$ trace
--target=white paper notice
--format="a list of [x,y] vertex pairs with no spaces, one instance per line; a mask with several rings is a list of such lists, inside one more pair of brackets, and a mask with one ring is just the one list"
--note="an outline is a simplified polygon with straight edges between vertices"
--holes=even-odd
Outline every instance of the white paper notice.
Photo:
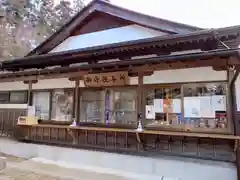
[[30,116],[35,116],[35,111],[36,113],[35,108],[35,106],[28,106],[28,110],[27,115]]
[[213,107],[212,100],[212,96],[201,96],[203,97],[198,97],[200,100],[201,111],[200,116],[204,118],[215,118],[215,111]]
[[181,100],[179,99],[172,99],[172,105],[173,113],[181,113]]
[[212,96],[212,101],[213,107],[215,111],[226,111],[226,96],[220,95],[214,95],[216,96]]
[[236,99],[237,107],[237,111],[240,111],[240,96],[238,95],[236,95]]
[[163,99],[154,99],[154,112],[157,113],[163,113]]
[[146,107],[146,114],[145,112],[146,116],[146,119],[155,119],[155,115],[154,106],[152,105],[146,105],[145,109]]
[[185,97],[184,100],[184,117],[195,118],[200,118],[201,116],[201,106],[200,99],[197,97]]

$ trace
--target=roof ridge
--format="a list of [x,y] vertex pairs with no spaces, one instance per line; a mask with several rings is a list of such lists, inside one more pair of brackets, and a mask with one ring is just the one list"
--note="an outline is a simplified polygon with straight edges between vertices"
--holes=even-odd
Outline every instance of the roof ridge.
[[160,20],[165,21],[169,23],[177,24],[182,26],[186,26],[187,27],[196,29],[201,30],[206,29],[204,28],[198,27],[196,26],[183,23],[167,19],[158,17],[156,16],[151,15],[133,10],[117,5],[110,2],[106,0],[92,0],[92,2],[95,1],[99,1],[99,2],[107,4],[116,8],[119,8],[125,10],[141,15],[148,16],[146,17],[154,18]]
[[[203,30],[203,29],[189,25],[183,24],[176,22],[168,20],[163,19],[153,16],[130,10],[102,0],[94,0],[89,3],[69,21],[46,40],[25,56],[36,54],[41,54],[50,49],[58,43],[62,41],[71,34],[72,30],[76,28],[79,23],[95,11],[99,11],[128,21],[137,22],[135,23],[149,28],[156,29],[160,31],[166,32],[174,34],[183,34],[194,31]],[[49,46],[51,46],[44,49],[43,48],[48,45],[49,42],[51,42]],[[56,38],[63,36],[60,40],[56,40]],[[116,9],[120,12],[115,13]],[[57,41],[55,42],[52,42],[54,39]],[[68,28],[65,33],[65,28]]]

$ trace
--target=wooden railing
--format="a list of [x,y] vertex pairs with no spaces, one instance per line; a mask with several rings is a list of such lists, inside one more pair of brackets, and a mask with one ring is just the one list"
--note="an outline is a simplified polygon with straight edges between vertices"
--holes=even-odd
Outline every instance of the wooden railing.
[[16,139],[32,142],[56,145],[79,148],[87,148],[107,151],[138,154],[146,156],[151,155],[165,155],[163,154],[171,155],[184,156],[188,157],[206,159],[226,161],[235,161],[235,151],[238,145],[240,138],[232,135],[208,134],[198,133],[158,131],[153,131],[147,130],[142,132],[138,132],[132,129],[103,128],[93,127],[73,127],[61,125],[36,125],[32,126],[24,125],[19,125],[18,129],[19,129]]
[[0,109],[0,136],[14,137],[16,139],[22,141],[27,141],[35,143],[41,143],[60,146],[79,148],[84,148],[112,152],[127,153],[146,156],[171,155],[183,156],[196,158],[217,160],[226,161],[232,161],[230,162],[236,161],[235,152],[239,144],[240,138],[232,135],[211,134],[203,133],[177,132],[146,130],[142,132],[138,132],[134,129],[120,128],[88,127],[84,126],[76,127],[72,127],[65,125],[40,125],[42,124],[31,126],[21,125],[17,125],[17,117],[26,115],[26,110],[22,109]]

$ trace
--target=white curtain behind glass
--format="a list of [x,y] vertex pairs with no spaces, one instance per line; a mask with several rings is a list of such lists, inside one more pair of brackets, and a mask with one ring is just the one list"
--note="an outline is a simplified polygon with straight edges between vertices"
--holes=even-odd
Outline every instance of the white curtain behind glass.
[[136,108],[136,101],[137,97],[136,90],[128,89],[123,89],[125,90],[114,91],[116,90],[111,90],[110,93],[110,108],[111,116],[110,121],[111,123],[126,124],[135,124],[136,122],[137,117]]
[[72,120],[73,106],[73,91],[71,90],[64,90],[60,89],[62,90],[56,90],[53,92],[52,101],[52,115],[51,119],[53,120],[60,121],[70,121]]
[[50,92],[34,92],[33,95],[33,106],[35,106],[36,114],[36,116],[44,120],[49,120],[50,104]]

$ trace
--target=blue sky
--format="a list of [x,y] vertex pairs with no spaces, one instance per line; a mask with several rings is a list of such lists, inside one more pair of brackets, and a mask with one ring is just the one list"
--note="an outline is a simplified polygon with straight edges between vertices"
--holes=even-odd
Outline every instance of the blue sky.
[[[240,0],[110,0],[111,3],[133,10],[143,13],[166,19],[205,28],[215,28],[236,25],[240,25]],[[85,0],[86,2],[90,2],[92,0]],[[61,0],[56,0],[54,1],[58,2]]]

